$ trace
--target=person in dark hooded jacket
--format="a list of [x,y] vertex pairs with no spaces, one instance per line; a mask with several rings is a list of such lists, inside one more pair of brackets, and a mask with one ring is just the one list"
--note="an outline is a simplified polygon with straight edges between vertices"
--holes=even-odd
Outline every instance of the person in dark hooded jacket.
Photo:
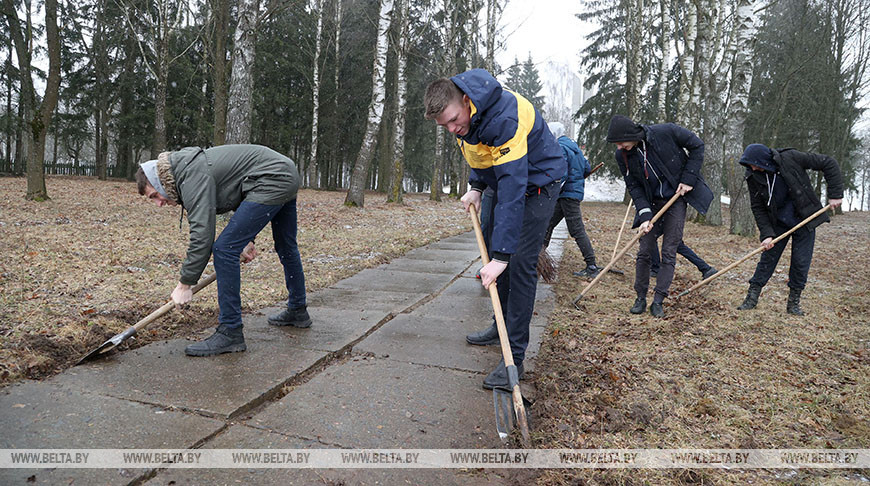
[[611,120],[606,141],[617,144],[615,157],[636,210],[633,228],[638,227],[645,234],[641,237],[636,260],[636,274],[634,287],[638,297],[629,312],[636,314],[646,311],[646,296],[649,286],[651,255],[655,248],[657,231],[652,231],[649,222],[674,194],[681,195],[656,224],[662,225],[661,266],[657,276],[653,302],[649,310],[654,317],[664,317],[663,304],[674,276],[677,248],[682,241],[687,203],[704,215],[714,196],[701,175],[701,169],[704,153],[704,142],[696,135],[687,129],[671,123],[651,125],[641,125],[622,115],[616,115]]
[[808,223],[774,245],[773,240],[816,212],[823,208],[806,171],[811,169],[823,172],[827,186],[828,203],[835,208],[841,205],[844,190],[842,174],[836,161],[829,156],[802,152],[792,149],[771,149],[761,144],[748,145],[738,163],[746,167],[745,178],[748,186],[751,208],[760,233],[760,239],[765,249],[749,282],[750,286],[745,299],[738,309],[747,310],[756,307],[762,289],[772,276],[789,238],[793,241],[788,281],[789,293],[786,309],[789,314],[804,315],[800,305],[801,294],[806,284],[814,248],[815,228],[831,219],[827,214],[821,214]]
[[562,188],[552,217],[549,223],[543,246],[548,248],[553,230],[564,218],[570,235],[574,239],[583,256],[586,266],[582,271],[574,272],[574,276],[589,277],[595,277],[600,271],[596,264],[594,249],[585,229],[580,204],[584,197],[585,181],[592,169],[590,164],[577,144],[564,134],[566,129],[560,122],[549,122],[548,126],[558,142],[568,163],[568,173]]
[[[179,283],[170,295],[177,306],[185,306],[192,298],[191,286],[196,284],[212,255],[217,279],[219,309],[218,326],[214,334],[205,340],[187,346],[185,353],[191,356],[208,356],[222,353],[245,351],[246,345],[243,337],[240,295],[240,260],[247,262],[256,257],[254,238],[270,221],[276,251],[284,268],[285,282],[289,294],[287,310],[268,318],[269,324],[281,326],[309,327],[312,321],[307,311],[304,275],[296,240],[297,230],[296,196],[299,183],[297,168],[291,159],[269,148],[257,145],[224,145],[206,149],[191,147],[172,152],[161,153],[157,159],[141,164],[136,176],[138,191],[160,206],[182,206],[187,212],[190,230],[190,239],[186,258],[182,264]],[[235,211],[228,224],[215,240],[216,214]]]
[[[536,264],[548,223],[553,211],[562,178],[566,176],[567,166],[561,149],[538,112],[525,97],[506,89],[489,73],[482,69],[473,69],[449,78],[441,78],[430,83],[424,96],[425,116],[455,135],[461,152],[472,169],[469,178],[471,188],[461,199],[466,210],[480,210],[481,193],[487,188],[493,189],[493,212],[491,222],[490,253],[493,259],[480,270],[482,285],[487,288],[496,281],[512,352],[518,375],[522,375],[524,357],[529,338],[529,326],[534,307],[537,279]],[[483,386],[488,389],[508,387],[508,371],[503,360],[484,380]],[[495,322],[486,330],[466,336],[469,344],[482,345],[499,343]]]

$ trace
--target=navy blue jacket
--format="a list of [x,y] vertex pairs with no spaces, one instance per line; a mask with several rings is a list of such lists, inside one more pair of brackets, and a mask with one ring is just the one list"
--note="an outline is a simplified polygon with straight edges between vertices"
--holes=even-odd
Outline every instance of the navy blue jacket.
[[644,125],[645,139],[629,151],[616,150],[615,157],[636,209],[636,213],[633,227],[637,227],[642,223],[652,219],[651,201],[655,197],[646,178],[643,165],[644,157],[639,149],[644,143],[649,152],[647,160],[653,167],[658,175],[662,176],[675,190],[681,182],[694,188],[684,195],[686,202],[702,214],[706,214],[713,198],[712,192],[706,184],[700,172],[704,154],[704,142],[691,131],[672,123]]
[[578,145],[568,137],[563,135],[557,139],[558,142],[568,163],[568,173],[560,194],[559,198],[568,198],[582,201],[584,197],[585,179],[591,171],[591,167]]
[[566,176],[567,165],[559,145],[539,113],[523,96],[503,88],[495,78],[483,69],[473,69],[450,78],[471,100],[471,119],[469,132],[457,140],[464,157],[472,168],[469,180],[472,187],[481,190],[491,186],[497,195],[497,203],[494,209],[491,249],[495,259],[504,260],[516,251],[523,218],[526,194]]

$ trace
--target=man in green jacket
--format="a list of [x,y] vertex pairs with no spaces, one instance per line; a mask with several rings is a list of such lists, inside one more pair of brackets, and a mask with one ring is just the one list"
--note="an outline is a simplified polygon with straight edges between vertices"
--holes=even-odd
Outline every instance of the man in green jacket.
[[[186,305],[192,298],[191,286],[197,283],[212,253],[217,280],[220,312],[216,332],[207,339],[187,346],[185,353],[191,356],[208,356],[222,353],[244,351],[246,347],[242,330],[240,294],[240,261],[248,262],[255,257],[254,238],[271,221],[276,252],[284,268],[286,286],[289,294],[287,309],[269,318],[269,324],[281,326],[309,327],[312,323],[307,311],[303,269],[296,241],[297,229],[296,196],[299,184],[297,168],[292,160],[266,147],[255,145],[224,145],[207,149],[188,147],[177,151],[160,153],[158,159],[142,163],[136,175],[138,191],[160,206],[182,206],[187,212],[190,229],[190,241],[178,284],[170,296],[177,306]],[[236,211],[219,237],[215,239],[215,214]]]

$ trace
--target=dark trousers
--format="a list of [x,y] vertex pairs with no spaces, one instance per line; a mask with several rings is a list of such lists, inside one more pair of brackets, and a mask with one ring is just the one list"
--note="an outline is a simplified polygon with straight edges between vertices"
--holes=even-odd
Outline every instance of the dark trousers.
[[[661,303],[667,295],[674,276],[677,248],[682,241],[686,212],[686,204],[685,199],[679,198],[654,225],[662,225],[661,265],[656,280],[655,293],[653,302]],[[638,297],[646,298],[649,287],[649,283],[652,254],[658,251],[656,241],[659,232],[654,228],[640,238],[636,264],[636,275],[634,287]],[[664,200],[653,200],[651,209],[655,215],[668,202]]]
[[215,242],[212,250],[217,280],[219,309],[219,323],[231,328],[242,327],[240,295],[240,265],[239,260],[242,249],[271,221],[275,249],[284,268],[285,282],[289,294],[288,307],[293,308],[306,306],[306,299],[304,275],[296,239],[297,233],[297,222],[296,199],[281,205],[266,205],[243,201]]
[[549,226],[544,241],[543,246],[548,247],[554,229],[564,217],[570,236],[574,238],[583,256],[585,262],[587,266],[596,264],[595,254],[590,240],[586,232],[581,212],[580,201],[576,199],[568,198],[559,198],[556,203],[552,217],[549,222]]
[[526,196],[522,225],[517,249],[511,256],[508,266],[498,278],[496,282],[514,360],[517,365],[523,362],[529,339],[529,327],[534,308],[537,282],[537,265],[538,257],[546,231],[560,188],[560,183],[554,182]]
[[[790,238],[792,241],[792,251],[789,272],[788,288],[802,291],[805,287],[814,249],[815,229],[809,229],[803,227],[777,243],[769,250],[763,252],[753,276],[748,282],[764,287],[773,274],[786,245]],[[791,229],[777,225],[775,230],[778,236]]]
[[[707,271],[712,267],[708,264],[689,247],[682,241],[681,241],[677,248],[677,254],[681,255],[694,265],[702,273]],[[660,259],[657,242],[656,246],[651,254],[651,271],[657,273],[660,268]]]
[[481,201],[480,222],[486,248],[489,252],[493,223],[492,225],[493,210],[496,202],[493,189],[488,188],[482,193]]

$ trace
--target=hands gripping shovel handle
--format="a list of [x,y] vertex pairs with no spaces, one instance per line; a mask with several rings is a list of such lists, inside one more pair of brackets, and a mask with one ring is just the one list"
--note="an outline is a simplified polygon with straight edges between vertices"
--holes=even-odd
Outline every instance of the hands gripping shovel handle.
[[[677,295],[677,299],[709,283],[713,280],[737,266],[753,256],[765,250],[764,246],[760,246],[743,257],[725,267],[713,275],[699,282],[693,286]],[[831,208],[831,205],[829,204],[819,210],[783,234],[772,240],[771,244],[774,245]]]
[[[89,353],[76,363],[76,366],[86,361],[97,358],[110,351],[131,336],[135,335],[138,331],[164,315],[174,307],[175,303],[171,300],[138,322],[121,333],[117,334]],[[216,280],[216,274],[212,273],[200,281],[191,290],[194,295],[200,290]]]
[[[514,363],[507,334],[506,327],[495,282],[488,286],[496,322],[503,357],[508,374],[509,384],[512,390],[513,405],[516,422],[521,431],[524,447],[529,445],[529,436],[528,423],[524,403],[519,384],[517,369]],[[483,238],[478,215],[473,204],[469,209],[483,265],[489,264],[488,252]],[[501,427],[501,420],[506,419],[507,411],[501,408],[502,403],[498,394],[506,394],[496,388],[493,390],[497,429],[502,440],[507,437],[508,427],[506,422],[505,427]]]
[[[644,234],[639,231],[623,248],[619,253],[615,255],[605,268],[588,284],[573,302],[574,307],[580,310],[578,303],[584,296],[611,268]],[[653,217],[650,221],[650,228],[661,217],[680,196],[680,193],[675,193],[671,198]]]

